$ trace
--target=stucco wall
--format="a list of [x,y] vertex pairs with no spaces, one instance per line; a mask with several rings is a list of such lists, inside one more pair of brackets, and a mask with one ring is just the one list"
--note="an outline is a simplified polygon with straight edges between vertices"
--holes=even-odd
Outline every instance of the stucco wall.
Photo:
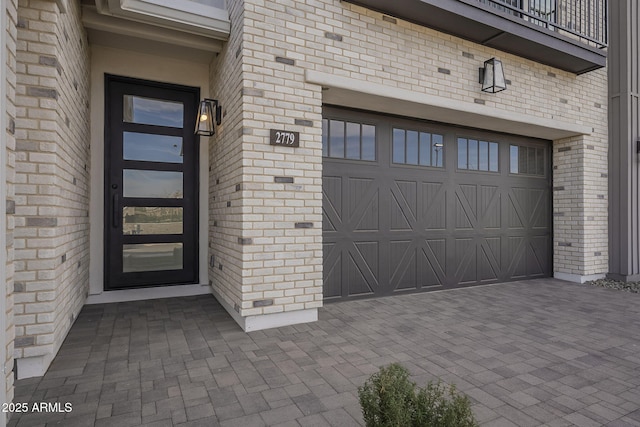
[[16,224],[15,235],[16,259],[15,268],[16,336],[15,357],[20,359],[18,363],[18,377],[42,375],[60,346],[86,298],[88,291],[89,221],[89,56],[87,38],[81,23],[79,2],[67,2],[67,8],[61,11],[55,2],[36,0],[20,2],[18,13],[16,152]]

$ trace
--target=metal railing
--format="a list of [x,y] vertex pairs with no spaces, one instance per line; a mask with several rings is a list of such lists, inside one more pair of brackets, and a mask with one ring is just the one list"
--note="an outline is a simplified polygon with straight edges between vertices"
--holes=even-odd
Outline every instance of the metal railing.
[[562,33],[570,37],[575,38],[586,44],[599,48],[605,48],[608,42],[607,23],[607,0],[478,0],[480,3],[484,3],[504,12],[548,29]]

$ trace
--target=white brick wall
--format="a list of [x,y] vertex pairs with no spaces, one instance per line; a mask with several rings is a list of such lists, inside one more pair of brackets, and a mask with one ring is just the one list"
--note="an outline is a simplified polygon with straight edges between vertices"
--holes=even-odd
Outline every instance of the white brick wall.
[[[607,148],[606,69],[578,76],[397,19],[382,19],[382,14],[348,3],[326,0],[262,2],[258,0],[230,1],[234,21],[232,39],[212,68],[213,94],[224,99],[228,109],[223,132],[212,143],[212,219],[217,222],[211,233],[212,253],[222,262],[224,270],[210,269],[212,281],[243,316],[272,313],[318,307],[322,304],[321,191],[321,109],[323,97],[321,87],[305,82],[305,70],[313,70],[354,79],[526,115],[531,118],[550,119],[594,128],[591,135],[554,142],[554,270],[577,275],[604,273],[607,269],[607,192],[606,159]],[[501,58],[510,84],[508,90],[499,94],[481,93],[477,81],[477,70],[483,61],[494,56]],[[269,132],[269,128],[300,131],[301,148],[291,149],[269,146]],[[275,183],[274,177],[294,177],[294,183]],[[311,222],[314,228],[295,228],[296,222]],[[237,103],[241,87],[242,104]]]
[[16,110],[15,106],[16,76],[17,4],[17,0],[9,0],[2,5],[6,8],[6,50],[7,63],[3,64],[6,80],[5,84],[6,96],[6,121],[8,125],[3,134],[6,145],[6,151],[3,155],[6,181],[5,187],[6,203],[6,224],[4,224],[6,240],[6,248],[5,289],[6,297],[4,317],[5,321],[4,342],[6,358],[3,362],[6,374],[5,380],[6,388],[6,402],[12,402],[14,393],[13,386],[14,375],[13,368],[13,354],[15,333],[13,303],[14,279],[14,246],[13,241],[15,201],[14,185],[15,177],[15,124]]
[[242,299],[243,255],[238,240],[242,235],[242,224],[239,217],[241,210],[241,191],[236,191],[236,185],[242,186],[242,140],[244,130],[242,120],[242,56],[243,2],[237,1],[228,4],[233,27],[232,35],[223,50],[211,64],[210,96],[218,98],[223,108],[223,119],[216,135],[209,140],[201,136],[201,143],[209,143],[209,162],[210,166],[209,187],[209,277],[216,294],[231,307],[236,307],[238,312]]
[[16,314],[16,358],[40,357],[46,367],[57,351],[85,300],[88,290],[89,118],[88,104],[89,84],[88,65],[89,55],[86,37],[81,23],[79,2],[68,2],[66,13],[60,13],[55,2],[35,0],[20,2],[18,13],[16,152],[16,225],[15,236],[16,258],[15,292]]

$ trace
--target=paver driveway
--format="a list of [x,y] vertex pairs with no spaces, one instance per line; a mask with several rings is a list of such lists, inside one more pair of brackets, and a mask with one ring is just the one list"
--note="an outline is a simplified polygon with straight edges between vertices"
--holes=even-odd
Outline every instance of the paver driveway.
[[72,402],[73,412],[54,414],[15,414],[9,425],[119,426],[147,425],[152,426],[260,426],[264,425],[345,426],[362,424],[356,388],[380,366],[397,361],[409,368],[415,382],[424,383],[437,377],[454,383],[472,398],[474,411],[482,424],[493,426],[575,425],[582,426],[640,426],[640,295],[573,284],[552,279],[543,279],[463,289],[330,304],[321,309],[319,322],[245,334],[211,296],[85,306],[45,377],[17,381],[15,402]]

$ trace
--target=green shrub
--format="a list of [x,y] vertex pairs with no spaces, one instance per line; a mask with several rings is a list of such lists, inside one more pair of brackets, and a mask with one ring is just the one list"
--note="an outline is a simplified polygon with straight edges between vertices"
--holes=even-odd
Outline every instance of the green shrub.
[[416,396],[414,411],[413,426],[443,426],[474,427],[478,425],[471,410],[470,403],[468,397],[456,391],[455,385],[448,386],[439,381],[437,383],[429,382],[426,388],[419,390]]
[[382,368],[368,379],[363,386],[358,388],[358,394],[363,413],[366,426],[371,427],[404,427],[412,425],[412,410],[415,393],[415,383],[409,381],[409,375],[407,370],[399,364],[393,364]]
[[439,382],[435,383],[429,382],[426,388],[416,388],[416,384],[410,381],[408,371],[399,364],[395,363],[381,369],[367,380],[363,386],[357,389],[366,427],[474,427],[478,425],[471,410],[469,399],[456,391],[455,386],[449,386]]

